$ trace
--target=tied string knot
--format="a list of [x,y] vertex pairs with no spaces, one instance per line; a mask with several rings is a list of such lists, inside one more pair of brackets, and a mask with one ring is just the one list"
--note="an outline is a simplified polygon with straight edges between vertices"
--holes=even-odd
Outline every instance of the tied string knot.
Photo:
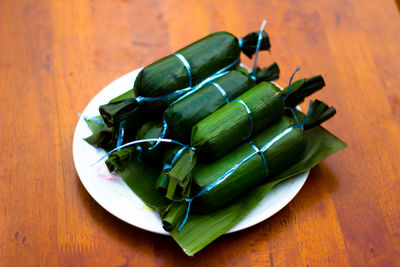
[[163,170],[171,170],[175,163],[178,159],[185,149],[187,149],[187,147],[183,146],[185,147],[183,147],[176,152],[172,160],[171,159],[171,163],[167,164],[166,163],[163,167]]
[[268,172],[267,166],[266,159],[262,151],[255,145],[254,144],[252,141],[250,141],[248,142],[250,146],[254,149],[254,151],[260,155],[263,161],[264,171],[264,175],[267,176],[267,170]]
[[[161,142],[160,139],[164,139],[168,131],[168,125],[166,121],[164,119],[163,121],[163,129],[155,144],[147,149],[147,151],[151,151],[155,149]],[[117,144],[117,148],[121,147],[124,134],[125,121],[124,121],[120,123],[120,125],[118,135]],[[135,149],[139,152],[138,153],[137,157],[140,162],[142,157],[144,150],[141,145],[137,145]],[[117,150],[119,151],[121,149],[120,148]]]
[[299,127],[303,130],[304,130],[304,126],[307,121],[308,120],[311,109],[311,106],[312,100],[310,100],[310,104],[309,105],[308,110],[305,117],[304,118],[301,123],[299,121],[295,112],[293,108],[289,107],[285,107],[285,110],[287,110],[291,112],[292,114],[292,116],[296,123],[293,127],[295,128]]

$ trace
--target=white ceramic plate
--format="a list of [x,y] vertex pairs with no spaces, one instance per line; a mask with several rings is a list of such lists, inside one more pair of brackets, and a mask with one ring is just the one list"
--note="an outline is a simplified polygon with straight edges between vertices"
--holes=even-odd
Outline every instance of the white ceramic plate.
[[[74,135],[73,146],[73,156],[76,169],[82,183],[91,196],[104,208],[113,215],[126,222],[142,229],[161,234],[169,235],[162,227],[161,221],[157,213],[149,208],[136,196],[119,176],[109,173],[103,161],[91,167],[91,165],[105,154],[103,150],[94,148],[82,139],[92,134],[90,130],[83,119],[84,116],[90,117],[98,115],[98,108],[101,104],[105,104],[111,99],[127,91],[132,88],[134,81],[140,69],[138,69],[122,76],[108,85],[102,90],[92,99],[83,112],[77,124]],[[279,184],[272,189],[257,206],[245,218],[227,232],[229,233],[241,230],[254,225],[268,218],[276,213],[290,202],[299,191],[305,182],[309,172],[304,173]]]

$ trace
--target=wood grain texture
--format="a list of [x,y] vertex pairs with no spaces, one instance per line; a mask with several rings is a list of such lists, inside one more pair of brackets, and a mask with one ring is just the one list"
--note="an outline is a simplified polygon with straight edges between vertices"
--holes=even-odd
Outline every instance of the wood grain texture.
[[[0,6],[0,266],[7,266],[324,266],[400,266],[400,78],[400,20],[397,0],[368,1],[356,0],[230,1],[159,0],[149,1],[107,1],[75,0],[67,1],[1,0]],[[91,198],[79,181],[72,159],[72,138],[78,116],[93,96],[107,84],[121,75],[139,67],[150,63],[213,31],[226,30],[240,36],[257,29],[264,18],[268,20],[267,30],[271,37],[272,51],[260,56],[259,63],[265,66],[276,60],[280,65],[282,74],[279,82],[285,85],[297,64],[303,67],[297,78],[322,73],[328,86],[316,96],[337,108],[338,115],[324,126],[348,143],[348,148],[330,157],[313,169],[304,187],[291,203],[273,217],[249,229],[221,237],[194,257],[187,257],[171,238],[149,233],[122,222],[108,213]]]

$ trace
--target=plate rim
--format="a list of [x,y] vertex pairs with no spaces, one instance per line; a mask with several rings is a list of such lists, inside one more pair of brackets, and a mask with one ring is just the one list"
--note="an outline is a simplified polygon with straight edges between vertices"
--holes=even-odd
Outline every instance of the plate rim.
[[[93,97],[85,107],[80,116],[75,127],[72,148],[74,165],[80,181],[91,197],[105,210],[117,218],[135,227],[151,232],[164,235],[170,235],[170,233],[164,230],[160,231],[133,223],[126,218],[119,216],[115,210],[108,208],[98,196],[88,182],[83,178],[85,174],[79,163],[77,154],[79,150],[79,142],[83,140],[77,140],[82,138],[79,134],[80,128],[85,126],[80,126],[85,124],[84,117],[93,104],[98,101],[97,99],[102,97],[105,91],[112,87],[120,81],[134,75],[134,79],[142,68],[138,68],[120,76],[108,84]],[[290,196],[286,196],[286,198],[274,205],[275,209],[268,215],[260,216],[261,218],[256,218],[255,222],[248,223],[245,225],[240,225],[247,217],[251,216],[251,214],[256,208],[251,211],[235,225],[224,234],[232,233],[249,228],[262,222],[276,214],[291,202],[304,185],[309,175],[310,169],[304,172],[276,185],[272,188],[277,188],[283,183],[289,182],[290,180],[297,179],[297,186],[294,190],[292,189]],[[136,195],[129,187],[121,177],[120,179],[131,192]],[[282,89],[277,83],[273,82],[277,86]],[[263,199],[271,192],[269,192],[263,197]],[[143,201],[139,198],[142,203],[146,205]],[[131,90],[129,88],[123,91]],[[132,82],[133,85],[134,80]]]

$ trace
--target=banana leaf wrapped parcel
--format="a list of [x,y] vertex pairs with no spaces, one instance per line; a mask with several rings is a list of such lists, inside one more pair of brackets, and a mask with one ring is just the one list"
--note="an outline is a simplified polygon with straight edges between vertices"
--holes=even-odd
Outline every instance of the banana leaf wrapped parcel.
[[[285,116],[276,123],[251,139],[251,143],[244,143],[217,161],[198,166],[193,175],[194,186],[195,195],[203,189],[217,180],[217,178],[222,176],[236,164],[240,162],[249,155],[254,155],[241,165],[225,180],[210,190],[195,199],[192,205],[192,210],[204,212],[212,211],[224,205],[269,177],[272,175],[296,162],[301,156],[305,145],[303,132],[300,127],[294,128],[295,121]],[[293,129],[284,135],[268,149],[264,152],[254,153],[256,148],[260,149],[287,129]],[[260,153],[263,153],[262,157]]]
[[223,155],[231,149],[266,127],[279,120],[284,113],[286,101],[296,105],[302,102],[305,96],[307,96],[322,88],[325,84],[322,76],[318,75],[310,78],[300,80],[295,83],[296,86],[286,88],[281,91],[274,83],[263,82],[259,84],[243,94],[233,101],[224,106],[193,126],[190,141],[191,146],[196,147],[203,157],[209,160],[215,160]]
[[[175,53],[159,60],[142,69],[135,80],[134,87],[135,95],[141,99],[151,98],[172,95],[166,98],[167,101],[174,99],[180,94],[186,91],[179,91],[186,88],[189,90],[200,83],[206,78],[219,72],[223,72],[237,66],[240,60],[240,54],[242,50],[250,59],[256,51],[258,40],[255,36],[259,37],[259,32],[253,32],[244,37],[241,42],[233,35],[227,32],[216,32],[205,37],[179,50]],[[265,31],[261,31],[262,40],[258,50],[269,50],[270,47],[269,38]],[[147,102],[154,107],[160,102]]]
[[239,71],[233,70],[218,78],[213,81],[206,84],[195,92],[187,94],[171,105],[165,110],[164,117],[171,131],[172,136],[180,141],[189,142],[190,134],[192,126],[224,105],[237,97],[249,89],[253,87],[258,83],[262,81],[271,81],[279,76],[279,69],[278,64],[274,63],[265,69],[266,73],[262,76],[260,75],[253,80],[249,75]]
[[[304,132],[317,126],[332,117],[337,111],[332,107],[329,107],[323,102],[316,100],[310,104],[309,112],[300,125],[298,121],[286,116],[282,116],[280,120],[257,135],[249,141],[244,143],[223,157],[214,162],[197,166],[192,174],[192,185],[191,198],[187,199],[189,201],[191,209],[196,212],[209,213],[217,210],[262,182],[266,182],[271,177],[277,174],[301,159],[303,157],[307,142],[304,136]],[[177,225],[173,223],[170,225]]]
[[[202,157],[204,161],[211,161],[219,158],[233,148],[248,139],[275,122],[277,122],[284,114],[285,100],[291,100],[292,104],[296,98],[299,101],[303,101],[304,97],[323,87],[325,83],[321,75],[297,81],[292,89],[286,88],[282,91],[274,84],[265,82],[259,84],[248,91],[232,102],[222,107],[194,126],[192,132],[191,145]],[[170,179],[171,184],[166,185],[166,191],[176,193],[176,186],[177,182]],[[175,201],[187,196],[176,196],[172,198],[167,196],[171,200]],[[188,166],[193,164],[192,158],[187,158]],[[211,177],[210,171],[206,171],[206,174]],[[179,179],[187,181],[188,177]],[[193,95],[200,94],[200,90]],[[191,105],[186,105],[189,110]],[[299,155],[297,150],[294,155]],[[185,162],[183,157],[180,161]],[[290,159],[297,159],[294,156]],[[219,166],[219,170],[224,169]],[[243,152],[237,155],[243,155]],[[291,163],[288,159],[286,162]],[[236,100],[238,104],[234,103]]]

